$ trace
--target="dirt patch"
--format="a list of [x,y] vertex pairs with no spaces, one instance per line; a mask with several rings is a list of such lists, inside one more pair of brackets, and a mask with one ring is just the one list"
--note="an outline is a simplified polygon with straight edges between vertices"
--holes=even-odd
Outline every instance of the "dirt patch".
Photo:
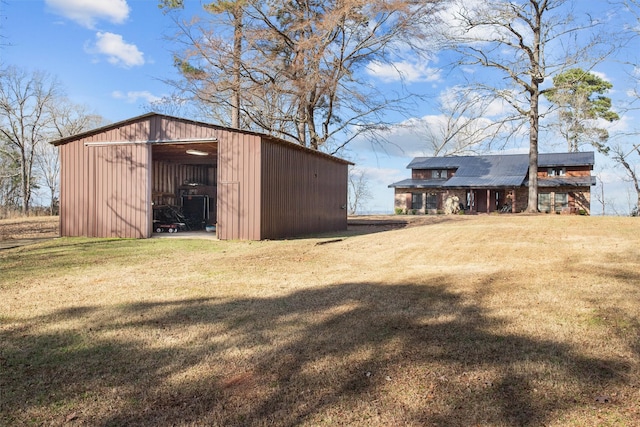
[[471,218],[469,216],[459,215],[362,215],[358,216],[350,216],[348,219],[348,228],[349,234],[364,234],[390,230],[438,224],[443,222],[454,221],[460,221]]
[[33,243],[46,239],[59,237],[59,217],[54,216],[50,217],[37,217],[8,219],[0,220],[0,249],[6,249]]

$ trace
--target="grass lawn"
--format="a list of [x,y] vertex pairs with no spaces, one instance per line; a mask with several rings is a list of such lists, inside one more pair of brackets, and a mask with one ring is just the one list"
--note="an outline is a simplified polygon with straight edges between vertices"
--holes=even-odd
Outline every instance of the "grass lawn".
[[0,425],[122,426],[126,425],[291,426],[346,425],[389,426],[640,426],[640,222],[635,218],[492,215],[439,217],[423,225],[374,233],[262,242],[168,239],[131,240],[64,238],[0,251]]

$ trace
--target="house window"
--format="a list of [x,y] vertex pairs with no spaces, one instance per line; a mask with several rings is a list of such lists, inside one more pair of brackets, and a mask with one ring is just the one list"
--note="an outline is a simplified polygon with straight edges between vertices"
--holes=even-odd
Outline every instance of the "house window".
[[568,193],[555,193],[554,198],[555,212],[561,212],[563,208],[568,207]]
[[540,212],[549,213],[551,210],[551,202],[550,193],[539,193],[538,196],[538,209]]
[[431,210],[436,210],[437,208],[437,195],[432,193],[426,195],[426,209]]
[[446,179],[447,177],[447,171],[445,170],[432,170],[432,179]]
[[551,176],[564,176],[566,173],[566,169],[562,167],[558,167],[560,168],[549,168],[548,171],[548,175]]
[[419,193],[413,193],[412,196],[411,209],[416,210],[421,210],[423,207],[423,194]]

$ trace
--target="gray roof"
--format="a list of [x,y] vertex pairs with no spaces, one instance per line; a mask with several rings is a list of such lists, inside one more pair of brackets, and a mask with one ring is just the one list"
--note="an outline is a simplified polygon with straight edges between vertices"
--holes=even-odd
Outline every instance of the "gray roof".
[[[543,178],[538,178],[538,187],[543,188],[555,187],[559,187],[564,186],[569,187],[576,186],[574,187],[596,186],[596,177],[592,176],[569,177],[565,176],[555,176],[557,177]],[[528,180],[524,183],[528,186]]]
[[[413,169],[456,169],[455,175],[446,181],[422,180],[416,180],[408,179],[389,185],[389,187],[418,188],[479,188],[516,187],[528,184],[527,179],[529,158],[528,154],[512,154],[508,155],[459,156],[443,157],[415,157],[406,168]],[[548,167],[585,166],[593,167],[594,161],[594,152],[579,152],[577,153],[539,153],[538,164],[540,168]],[[563,185],[582,186],[594,185],[592,177],[581,177],[577,179],[570,177],[554,177],[554,180],[547,179],[544,185],[555,186]]]
[[594,166],[594,152],[572,152],[570,153],[543,153],[539,154],[538,163],[538,167],[549,167],[572,166]]
[[392,184],[388,187],[417,188],[440,188],[444,185],[445,181],[443,180],[422,180],[406,179]]

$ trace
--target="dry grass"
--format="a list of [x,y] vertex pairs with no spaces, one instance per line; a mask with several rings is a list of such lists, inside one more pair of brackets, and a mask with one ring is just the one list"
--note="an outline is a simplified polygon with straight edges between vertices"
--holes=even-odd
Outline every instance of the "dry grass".
[[23,239],[49,238],[58,237],[59,233],[59,217],[55,216],[28,217],[5,219],[0,219],[0,241]]
[[637,219],[554,216],[521,216],[434,217],[423,225],[369,234],[346,233],[340,241],[317,245],[340,236],[265,242],[229,242],[174,239],[126,240],[61,239],[0,252],[0,425],[267,425],[290,426],[298,425],[595,426],[640,425],[640,236]]

